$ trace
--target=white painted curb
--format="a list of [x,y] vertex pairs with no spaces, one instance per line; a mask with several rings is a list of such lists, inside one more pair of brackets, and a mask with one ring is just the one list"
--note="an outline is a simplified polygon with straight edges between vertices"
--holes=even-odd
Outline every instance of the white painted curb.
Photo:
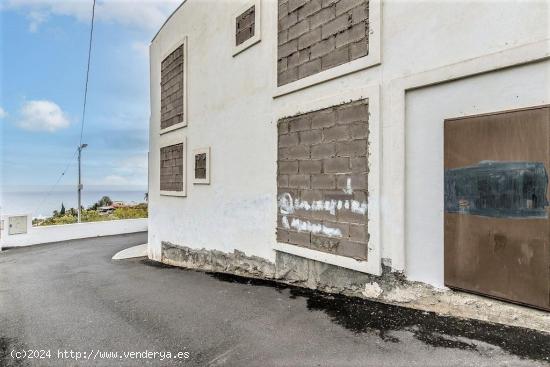
[[143,245],[139,245],[128,248],[118,252],[112,258],[113,260],[117,260],[133,258],[140,257],[146,257],[147,255],[147,244],[141,244]]

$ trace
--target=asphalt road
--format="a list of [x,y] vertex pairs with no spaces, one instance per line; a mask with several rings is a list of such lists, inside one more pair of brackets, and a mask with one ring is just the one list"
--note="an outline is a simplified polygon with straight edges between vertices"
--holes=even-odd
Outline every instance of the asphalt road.
[[[110,258],[121,249],[146,242],[146,234],[135,234],[8,250],[0,253],[0,366],[135,366],[142,365],[165,366],[331,366],[545,366],[544,357],[550,343],[547,335],[466,323],[462,321],[342,298],[261,282],[248,283],[242,279],[154,265],[142,259],[114,261]],[[11,354],[25,352],[38,358],[13,359]],[[167,351],[179,358],[167,359]],[[119,352],[107,358],[106,352]]]

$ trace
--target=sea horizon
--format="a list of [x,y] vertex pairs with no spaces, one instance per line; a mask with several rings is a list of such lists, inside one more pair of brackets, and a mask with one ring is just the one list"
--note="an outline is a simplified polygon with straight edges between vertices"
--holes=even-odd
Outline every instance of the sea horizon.
[[[77,208],[77,203],[78,199],[76,187],[66,185],[62,187],[58,187],[52,190],[51,187],[36,185],[25,185],[27,186],[15,187],[2,186],[0,193],[0,212],[2,215],[23,214],[29,214],[34,218],[38,218],[51,216],[54,210],[60,210],[62,203],[66,209],[73,208]],[[89,185],[82,192],[82,205],[86,208],[92,205],[104,196],[108,196],[111,200],[116,201],[133,202],[140,203],[145,202],[146,186],[136,185],[121,186]]]

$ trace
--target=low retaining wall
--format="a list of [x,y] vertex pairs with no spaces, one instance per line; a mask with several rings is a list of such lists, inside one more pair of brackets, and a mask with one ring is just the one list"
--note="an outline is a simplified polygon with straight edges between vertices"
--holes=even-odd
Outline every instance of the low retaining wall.
[[78,239],[113,235],[140,232],[147,231],[148,227],[148,218],[141,219],[114,220],[110,221],[80,223],[63,225],[41,226],[32,227],[28,228],[28,233],[13,235],[7,235],[8,230],[4,230],[0,239],[0,250],[5,248],[18,247]]

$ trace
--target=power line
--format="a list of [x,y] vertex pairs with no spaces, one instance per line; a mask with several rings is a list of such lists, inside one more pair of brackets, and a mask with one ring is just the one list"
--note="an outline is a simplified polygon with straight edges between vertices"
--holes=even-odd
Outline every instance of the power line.
[[[86,75],[84,93],[82,116],[80,133],[79,142],[79,148],[82,146],[85,117],[87,101],[87,96],[89,77],[93,36],[95,14],[95,10],[96,0],[93,0],[92,12],[89,41],[88,54]],[[65,175],[68,170],[73,162],[77,154],[79,149],[77,149],[74,153],[72,157],[68,162],[65,168],[57,179],[54,184],[43,198],[38,206],[37,210],[34,212],[37,212],[42,209],[42,206],[46,199],[49,197]]]
[[86,109],[87,99],[87,95],[89,76],[91,56],[92,46],[93,34],[95,14],[95,10],[96,0],[93,0],[92,13],[90,32],[89,42],[88,55],[86,77],[84,93],[84,98],[82,116],[80,136],[79,143],[79,147],[82,143],[84,127]]
[[42,208],[42,206],[46,200],[52,193],[66,173],[70,167],[74,160],[77,154],[78,150],[75,150],[75,151],[72,157],[68,162],[65,168],[47,193],[42,199],[38,205],[36,211],[35,209],[35,213],[38,213]]

